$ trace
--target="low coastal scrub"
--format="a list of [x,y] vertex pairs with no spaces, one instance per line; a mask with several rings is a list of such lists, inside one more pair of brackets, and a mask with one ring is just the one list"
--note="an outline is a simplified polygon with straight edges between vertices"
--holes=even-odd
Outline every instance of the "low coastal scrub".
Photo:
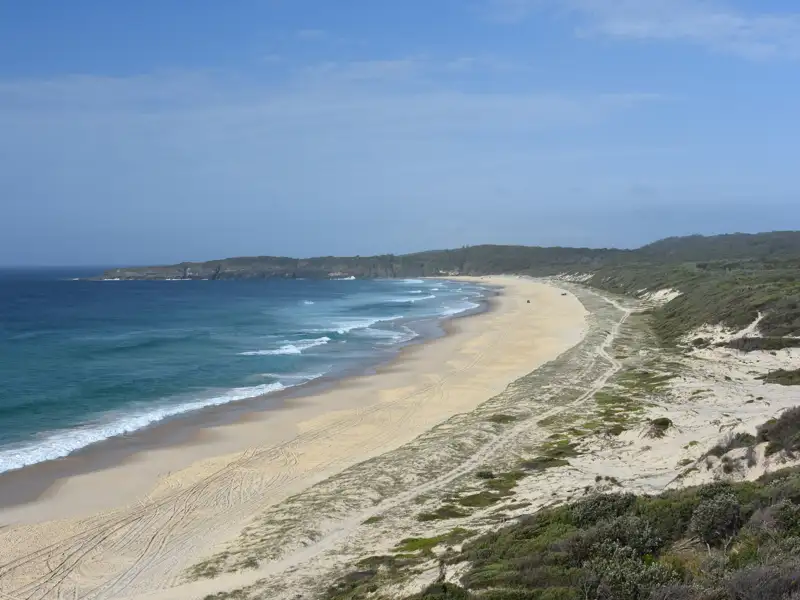
[[525,459],[520,462],[520,468],[525,471],[532,472],[537,472],[552,468],[570,465],[568,458],[576,457],[581,455],[576,443],[565,437],[557,437],[544,443],[537,448],[539,455],[533,458]]
[[421,513],[417,516],[417,520],[422,522],[463,518],[469,516],[470,513],[450,504],[445,504],[430,512]]
[[794,457],[795,453],[800,450],[800,406],[784,411],[778,419],[772,419],[758,427],[757,436],[758,442],[767,442],[765,454],[768,456],[782,451],[787,453],[790,457]]
[[[492,477],[485,479],[485,484],[488,489],[502,493],[509,493],[517,485],[518,481],[524,478],[527,474],[522,471],[516,470],[514,471],[504,472],[497,474],[492,474]],[[480,478],[481,474],[479,471],[478,475]]]
[[[404,600],[427,600],[451,598],[469,600],[800,600],[800,466],[762,475],[757,481],[717,482],[651,496],[628,493],[591,494],[567,504],[547,508],[516,518],[514,524],[482,535],[460,528],[432,538],[409,538],[401,541],[390,555],[359,562],[359,570],[341,577],[328,590],[325,600],[362,600],[387,597],[381,594],[384,585],[406,581],[409,575],[438,561],[439,576],[434,584]],[[759,426],[756,437],[746,433],[729,434],[706,454],[728,460],[731,450],[748,449],[741,461],[754,452],[756,444],[767,443],[767,454],[784,451],[789,457],[800,450],[800,406]],[[485,469],[475,473],[486,489],[451,501],[465,507],[483,508],[510,494],[525,470],[497,474]],[[555,438],[538,447],[543,454],[524,467],[536,468],[539,460],[560,461],[579,452],[568,438]],[[461,511],[455,504],[445,504],[438,511]],[[448,581],[447,574],[457,568],[457,581]],[[667,430],[672,424],[666,419],[655,427]]]
[[783,385],[800,385],[800,369],[790,370],[779,370],[770,372],[758,378],[761,379],[766,383],[771,383]]
[[395,552],[404,553],[411,553],[420,551],[423,553],[428,553],[435,547],[440,544],[449,545],[460,543],[469,536],[474,535],[474,532],[461,528],[457,528],[445,534],[436,537],[426,538],[408,538],[401,541],[399,545],[395,548]]
[[446,498],[446,502],[434,510],[417,515],[417,519],[422,522],[463,518],[471,515],[470,509],[480,509],[489,507],[514,494],[513,490],[519,481],[528,475],[525,471],[519,470],[496,473],[485,469],[475,472],[476,478],[482,481],[485,489],[461,495],[452,495]]
[[796,600],[800,595],[800,500],[800,469],[788,469],[767,475],[754,482],[716,483],[650,496],[627,494],[593,495],[562,506],[540,510],[507,527],[467,541],[460,552],[444,556],[448,565],[468,564],[457,585],[438,582],[412,599],[450,598],[504,600],[546,599],[551,600]]
[[764,454],[770,456],[781,452],[790,458],[795,458],[800,449],[800,406],[784,411],[777,419],[771,419],[759,426],[755,436],[745,432],[730,433],[710,449],[705,456],[711,456],[721,458],[723,462],[723,470],[728,474],[739,468],[728,455],[732,450],[743,449],[747,450],[741,458],[750,468],[756,464],[755,453],[756,445],[766,443]]
[[730,434],[710,449],[707,454],[718,458],[735,449],[753,447],[756,443],[756,438],[750,434],[742,432]]
[[634,369],[622,373],[616,382],[630,393],[641,394],[648,395],[664,391],[667,387],[668,382],[677,376],[672,373],[663,373]]
[[663,417],[652,419],[649,423],[649,427],[647,433],[648,437],[655,438],[663,438],[669,429],[673,426],[673,422],[669,418]]
[[[651,261],[620,265],[607,265],[595,270],[588,284],[616,293],[638,296],[642,290],[677,289],[681,294],[664,305],[655,307],[650,311],[651,323],[660,341],[667,346],[674,346],[689,333],[706,325],[718,324],[735,331],[743,329],[761,317],[757,335],[725,344],[740,350],[775,350],[800,346],[800,281],[796,278],[800,263],[797,247],[779,257],[762,255],[755,246],[749,259],[735,260],[721,251],[718,258],[699,261],[688,253],[686,263],[673,259],[685,250],[692,240],[685,238],[676,241],[671,260],[665,260],[663,255],[654,254]],[[703,347],[711,343],[706,338],[696,338],[694,345]]]
[[744,352],[759,351],[776,351],[791,348],[800,347],[800,338],[794,337],[748,337],[746,336],[722,343],[717,346],[730,348]]
[[517,420],[516,416],[505,414],[495,414],[490,416],[487,420],[494,423],[501,424],[506,424],[511,423]]

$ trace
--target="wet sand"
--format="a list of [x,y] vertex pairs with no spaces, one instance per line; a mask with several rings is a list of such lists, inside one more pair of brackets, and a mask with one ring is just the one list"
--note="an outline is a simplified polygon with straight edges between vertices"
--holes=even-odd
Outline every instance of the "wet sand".
[[[273,410],[245,414],[235,422],[200,428],[178,443],[138,449],[101,468],[84,472],[74,464],[75,475],[60,478],[46,489],[36,489],[36,468],[19,471],[14,493],[23,501],[26,492],[37,499],[0,509],[1,543],[7,568],[0,568],[0,593],[13,595],[34,590],[40,599],[72,594],[97,598],[132,597],[161,590],[178,592],[185,570],[239,534],[257,512],[356,464],[397,448],[454,415],[471,410],[503,390],[505,386],[576,344],[583,336],[586,311],[574,295],[563,296],[560,289],[539,282],[509,277],[482,278],[480,282],[504,288],[489,312],[450,322],[450,333],[440,339],[408,348],[391,364],[370,375],[347,378],[314,395],[290,398]],[[39,467],[43,477],[47,464]]]

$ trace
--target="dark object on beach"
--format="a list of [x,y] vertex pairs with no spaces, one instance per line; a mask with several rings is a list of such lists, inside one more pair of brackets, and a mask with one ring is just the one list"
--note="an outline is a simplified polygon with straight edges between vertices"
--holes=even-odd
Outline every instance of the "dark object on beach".
[[530,304],[530,300],[527,300],[527,303]]
[[563,292],[562,291],[561,296],[566,296],[568,295],[567,292]]

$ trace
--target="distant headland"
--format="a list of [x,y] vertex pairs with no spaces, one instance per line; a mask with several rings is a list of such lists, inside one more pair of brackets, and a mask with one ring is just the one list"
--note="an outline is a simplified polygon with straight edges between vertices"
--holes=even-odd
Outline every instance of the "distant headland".
[[600,268],[645,263],[680,263],[690,261],[736,260],[758,258],[779,258],[800,252],[800,231],[787,231],[750,234],[739,233],[711,236],[696,235],[663,239],[634,250],[500,245],[477,245],[448,250],[437,250],[401,255],[386,254],[372,256],[296,258],[267,256],[230,258],[203,262],[187,262],[171,265],[115,268],[104,272],[95,279],[108,280],[195,280],[293,278],[335,279],[340,278],[386,278],[516,273],[540,276],[554,275],[563,272],[593,272]]

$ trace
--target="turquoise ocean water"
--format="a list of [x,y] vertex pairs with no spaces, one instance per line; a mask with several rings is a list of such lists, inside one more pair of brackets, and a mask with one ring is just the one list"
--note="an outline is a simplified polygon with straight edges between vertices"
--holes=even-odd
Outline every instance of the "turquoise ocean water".
[[233,403],[366,368],[390,357],[440,320],[477,309],[489,292],[479,286],[432,280],[98,281],[75,280],[98,270],[0,270],[0,473],[60,457],[115,436],[131,434],[153,424],[208,407]]

